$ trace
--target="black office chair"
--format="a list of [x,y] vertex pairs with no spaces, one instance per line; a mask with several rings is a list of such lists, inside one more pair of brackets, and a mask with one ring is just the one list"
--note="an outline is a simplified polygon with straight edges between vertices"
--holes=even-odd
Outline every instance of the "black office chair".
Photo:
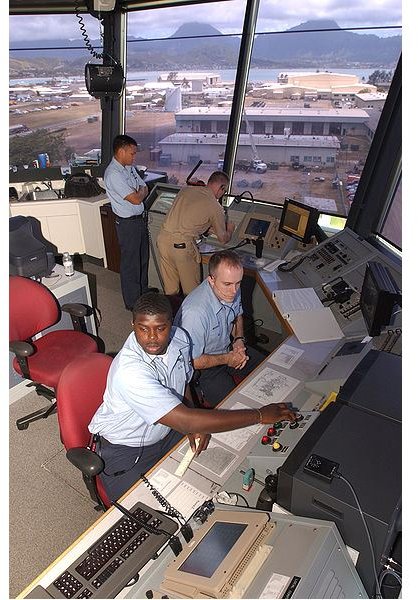
[[14,353],[13,367],[18,374],[31,381],[27,387],[34,386],[37,394],[45,397],[50,401],[51,405],[18,419],[15,423],[20,430],[26,429],[30,423],[41,418],[46,418],[56,410],[55,398],[58,381],[64,368],[77,356],[98,352],[98,347],[96,340],[86,333],[84,320],[88,313],[88,308],[80,304],[67,304],[62,306],[61,310],[70,313],[75,330],[51,330],[35,340],[35,336],[59,322],[61,315],[60,307],[56,299],[46,286],[34,280],[19,276],[10,276],[9,281],[9,350]]

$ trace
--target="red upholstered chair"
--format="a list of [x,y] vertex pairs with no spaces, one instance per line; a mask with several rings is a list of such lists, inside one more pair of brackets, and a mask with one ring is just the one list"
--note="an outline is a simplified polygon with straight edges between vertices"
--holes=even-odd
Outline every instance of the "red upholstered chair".
[[[80,304],[68,304],[60,307],[55,297],[46,286],[34,280],[19,276],[10,276],[9,281],[9,350],[16,354],[12,364],[16,372],[32,382],[27,386],[34,386],[37,393],[47,398],[51,403],[47,407],[18,419],[16,423],[18,429],[26,429],[30,422],[47,417],[56,411],[55,392],[63,369],[76,357],[97,352],[98,348],[96,340],[83,331],[82,321],[88,313],[88,308]],[[53,326],[60,320],[62,310],[71,314],[74,330],[59,330],[49,331],[37,339],[33,339],[36,335]]]
[[107,508],[111,505],[98,475],[104,468],[104,462],[94,451],[94,447],[88,425],[102,401],[106,385],[107,376],[112,360],[108,355],[96,353],[77,358],[68,365],[63,371],[58,384],[57,395],[57,409],[61,439],[67,451],[67,459],[82,472],[83,478],[91,497],[97,504],[96,509],[101,510]]

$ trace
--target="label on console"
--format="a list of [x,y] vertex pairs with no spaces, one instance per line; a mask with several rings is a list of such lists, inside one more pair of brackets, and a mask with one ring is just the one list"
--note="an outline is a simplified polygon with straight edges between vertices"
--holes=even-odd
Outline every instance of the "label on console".
[[261,593],[259,597],[261,599],[276,599],[283,598],[283,594],[285,591],[290,581],[290,577],[281,574],[273,573],[270,578],[267,584]]

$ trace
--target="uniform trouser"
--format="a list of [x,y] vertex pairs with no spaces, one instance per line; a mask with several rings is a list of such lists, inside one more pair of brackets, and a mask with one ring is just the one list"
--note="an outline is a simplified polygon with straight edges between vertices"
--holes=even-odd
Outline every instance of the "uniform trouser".
[[[160,269],[164,284],[164,288],[165,294],[169,295],[178,294],[180,291],[180,285],[184,295],[189,293],[199,285],[201,281],[201,260],[199,251],[194,240],[182,240],[178,237],[174,237],[162,231],[158,236],[157,241],[157,245],[160,257]],[[175,247],[174,244],[180,245],[184,245],[184,248]]]
[[120,266],[120,274],[122,294],[125,305],[128,309],[132,309],[134,304],[141,294],[145,292],[148,287],[149,243],[146,221],[142,218],[136,219],[122,219],[116,216],[116,230],[121,251]]
[[141,475],[144,474],[160,460],[184,435],[174,430],[171,430],[163,440],[149,446],[133,447],[111,443],[101,437],[97,443],[96,450],[100,455],[104,461],[105,465],[104,471],[99,475],[102,482],[108,497],[110,501],[115,501],[119,498],[135,483],[139,480]]
[[223,400],[237,385],[234,379],[234,376],[241,378],[245,377],[265,359],[265,355],[252,348],[247,347],[247,354],[249,358],[244,368],[240,370],[223,365],[209,368],[201,370],[198,379],[198,384],[205,401],[209,405],[213,407]]

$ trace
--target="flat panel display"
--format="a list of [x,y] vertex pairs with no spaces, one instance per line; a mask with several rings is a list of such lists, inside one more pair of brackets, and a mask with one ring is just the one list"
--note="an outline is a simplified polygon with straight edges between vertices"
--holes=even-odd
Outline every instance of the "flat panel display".
[[179,568],[179,571],[210,578],[228,554],[247,527],[247,524],[216,522],[207,534]]

